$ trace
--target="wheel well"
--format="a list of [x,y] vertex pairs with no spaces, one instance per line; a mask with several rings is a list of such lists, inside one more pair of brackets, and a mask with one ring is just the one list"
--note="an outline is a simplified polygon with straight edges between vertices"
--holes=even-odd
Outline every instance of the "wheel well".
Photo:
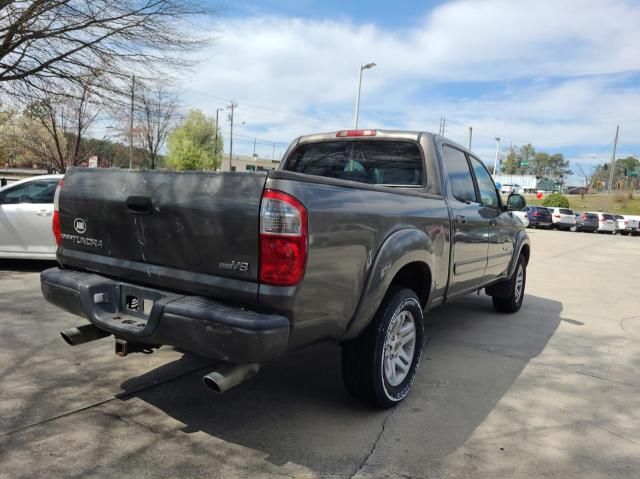
[[526,263],[528,264],[530,255],[530,249],[529,245],[525,244],[522,248],[521,253],[525,258]]
[[402,267],[396,274],[391,283],[391,285],[402,286],[413,290],[418,296],[423,307],[426,305],[429,295],[431,287],[431,273],[428,266],[422,262],[413,262]]

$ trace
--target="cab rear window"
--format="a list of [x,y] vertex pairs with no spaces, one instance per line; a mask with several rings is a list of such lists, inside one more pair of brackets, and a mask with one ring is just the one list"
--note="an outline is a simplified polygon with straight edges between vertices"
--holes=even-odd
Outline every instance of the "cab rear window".
[[353,140],[327,141],[303,144],[297,147],[291,155],[284,169],[290,171],[325,177],[347,180],[369,184],[396,186],[421,186],[424,182],[424,169],[419,147],[416,143],[406,141],[384,140]]

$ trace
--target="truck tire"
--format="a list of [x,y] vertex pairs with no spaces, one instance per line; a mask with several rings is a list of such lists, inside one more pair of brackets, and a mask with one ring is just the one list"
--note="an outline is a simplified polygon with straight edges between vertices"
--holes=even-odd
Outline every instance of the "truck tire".
[[521,308],[524,296],[526,281],[526,260],[523,255],[520,255],[514,273],[511,278],[507,280],[507,296],[492,296],[493,306],[497,311],[505,313],[515,313]]
[[342,346],[342,373],[345,387],[350,394],[361,401],[383,408],[390,408],[402,401],[408,394],[412,386],[422,353],[424,325],[422,307],[415,292],[405,288],[391,288],[387,293],[374,318],[362,335],[357,338],[347,341]]

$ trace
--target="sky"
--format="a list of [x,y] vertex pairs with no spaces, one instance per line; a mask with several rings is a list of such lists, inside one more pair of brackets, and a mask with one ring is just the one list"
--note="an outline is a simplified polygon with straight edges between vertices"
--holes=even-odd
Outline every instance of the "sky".
[[[275,142],[276,159],[297,135],[352,128],[360,65],[374,61],[377,65],[363,73],[359,127],[367,128],[406,129],[438,132],[440,117],[446,117],[446,136],[466,146],[469,125],[473,127],[472,149],[491,165],[496,149],[495,137],[501,137],[501,155],[512,145],[532,143],[537,150],[564,154],[577,172],[579,163],[586,171],[611,158],[616,125],[621,125],[617,157],[640,154],[640,1],[636,0],[535,0],[370,1],[303,0],[216,1],[219,12],[208,29],[215,41],[197,54],[199,67],[178,77],[182,106],[200,109],[211,116],[234,100],[238,104],[234,121],[234,153],[251,154],[255,137],[257,154],[271,158]],[[229,141],[229,123],[226,110],[219,114],[227,152]]]

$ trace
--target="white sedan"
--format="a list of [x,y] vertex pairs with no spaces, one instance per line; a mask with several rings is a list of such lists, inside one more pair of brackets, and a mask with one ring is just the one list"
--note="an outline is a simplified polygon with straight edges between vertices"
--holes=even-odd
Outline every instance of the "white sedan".
[[15,182],[0,188],[0,258],[33,259],[55,259],[56,245],[52,230],[53,200],[56,188],[63,175],[44,175]]

